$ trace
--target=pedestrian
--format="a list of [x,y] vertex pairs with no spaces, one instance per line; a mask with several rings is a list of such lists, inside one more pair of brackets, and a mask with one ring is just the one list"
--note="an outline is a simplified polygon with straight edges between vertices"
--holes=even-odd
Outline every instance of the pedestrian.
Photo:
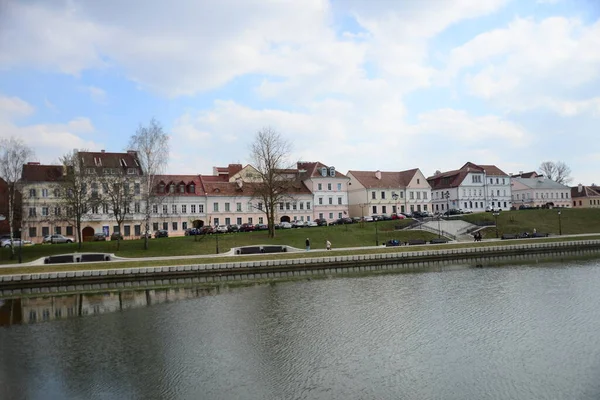
[[533,228],[533,234],[535,235],[537,232],[536,228]]
[[331,243],[328,239],[326,242],[326,250],[331,250]]
[[309,251],[310,249],[310,242],[309,238],[306,238],[306,243],[305,241],[306,247],[306,251]]

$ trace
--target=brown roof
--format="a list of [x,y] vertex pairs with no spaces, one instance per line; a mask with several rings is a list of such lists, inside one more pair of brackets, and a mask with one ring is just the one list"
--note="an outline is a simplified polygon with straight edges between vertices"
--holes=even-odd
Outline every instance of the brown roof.
[[571,197],[573,198],[586,197],[600,197],[600,187],[588,186],[582,186],[582,190],[580,193],[579,189],[579,185],[575,187],[571,187]]
[[63,166],[59,165],[41,165],[37,163],[33,164],[27,164],[23,165],[21,180],[28,182],[52,182],[57,181],[61,179],[63,175]]
[[[177,192],[177,187],[175,193],[179,196],[204,196],[205,192],[199,175],[155,175],[154,181],[156,184],[157,188],[161,183],[165,184],[165,192],[168,193],[168,186],[171,184],[175,184],[176,186],[182,183],[187,187],[185,193]],[[188,188],[192,183],[195,187],[193,193],[188,193]]]
[[[320,170],[323,167],[327,168],[329,173],[330,167],[320,162],[297,162],[297,172],[303,180],[315,177],[315,178],[322,177]],[[335,178],[346,178],[346,175],[342,174],[336,168],[335,173]],[[299,172],[304,169],[307,172]],[[289,171],[294,171],[293,169]]]
[[[252,196],[255,192],[255,187],[259,184],[252,182],[243,182],[240,188],[237,182],[219,181],[212,179],[205,179],[208,178],[214,178],[214,176],[201,176],[202,185],[207,196]],[[291,194],[311,194],[310,190],[300,181],[294,181],[290,183],[291,186],[289,192]]]
[[447,171],[427,178],[428,181],[433,190],[450,188],[459,186],[470,172],[484,172],[488,176],[509,176],[494,165],[478,165],[471,162],[467,162],[458,170]]
[[95,167],[99,169],[102,168],[137,168],[140,175],[143,172],[137,158],[137,155],[135,151],[129,151],[124,153],[102,152],[78,152],[79,155],[83,160],[84,167],[88,168]]
[[533,171],[529,172],[511,175],[511,177],[520,178],[535,178],[540,176],[537,172]]
[[379,171],[381,174],[381,179],[379,179],[375,176],[378,171],[349,171],[348,174],[352,174],[364,187],[369,189],[374,188],[395,188],[406,187],[410,182],[418,170],[418,168],[397,172],[391,172]]

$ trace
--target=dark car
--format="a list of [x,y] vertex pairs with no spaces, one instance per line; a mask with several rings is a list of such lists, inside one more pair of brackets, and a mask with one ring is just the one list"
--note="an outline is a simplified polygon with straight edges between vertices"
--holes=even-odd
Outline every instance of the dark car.
[[[123,240],[123,236],[118,232],[115,232],[111,234],[110,238],[111,242],[113,240]],[[100,240],[102,240],[101,238]]]
[[93,237],[93,241],[106,241],[106,235],[103,233],[95,233]]
[[211,226],[210,225],[206,225],[199,228],[198,229],[198,234],[200,235],[211,234],[215,233],[215,229]]
[[256,224],[255,226],[255,230],[268,230],[268,225],[266,224]]
[[419,211],[414,211],[412,212],[413,218],[425,218],[429,216],[428,213],[423,212]]
[[319,219],[315,219],[314,222],[315,222],[319,225],[317,226],[327,226],[328,224],[326,219],[318,218]]
[[155,238],[168,237],[168,231],[166,230],[159,230],[155,232],[154,236]]
[[195,228],[189,228],[185,230],[184,235],[187,236],[191,236],[200,234],[199,231],[199,229]]
[[245,223],[241,225],[239,230],[241,231],[239,232],[250,232],[255,230],[255,228],[253,224],[247,223]]
[[386,242],[386,247],[393,247],[400,246],[401,244],[400,240],[392,239]]
[[444,212],[443,215],[448,216],[455,215],[459,215],[461,214],[460,210],[455,209],[451,209]]
[[228,232],[239,232],[239,225],[235,224],[232,224],[228,226]]

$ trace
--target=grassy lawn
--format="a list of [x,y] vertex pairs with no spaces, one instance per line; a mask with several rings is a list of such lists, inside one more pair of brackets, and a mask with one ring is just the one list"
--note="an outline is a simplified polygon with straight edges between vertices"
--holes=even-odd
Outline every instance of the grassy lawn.
[[[217,240],[220,254],[235,247],[264,244],[287,245],[304,249],[306,237],[310,238],[312,249],[325,249],[325,244],[327,240],[331,241],[333,248],[341,248],[367,246],[374,246],[377,238],[380,245],[391,239],[406,241],[410,239],[422,239],[429,240],[437,236],[428,232],[416,231],[394,231],[395,225],[406,226],[409,221],[386,221],[323,227],[316,227],[296,229],[276,230],[276,238],[270,239],[266,231],[245,232],[222,234],[151,239],[148,250],[143,249],[143,240],[129,240],[121,242],[119,251],[117,251],[117,243],[112,241],[102,242],[85,242],[82,247],[81,252],[90,252],[113,253],[118,256],[135,258],[140,257],[158,257],[182,255],[203,255],[216,254]],[[22,261],[26,262],[50,255],[78,252],[77,243],[72,244],[54,244],[27,246],[22,248]],[[10,249],[2,248],[0,252],[0,264],[15,263],[18,258],[10,259]]]
[[[528,210],[506,211],[500,212],[498,218],[498,232],[500,237],[503,233],[512,234],[527,232],[531,233],[534,228],[540,233],[549,233],[555,235],[559,235],[559,222],[558,209],[530,209]],[[574,234],[596,233],[600,231],[600,209],[560,209],[561,213],[560,220],[560,225],[563,235]],[[458,218],[468,222],[475,223],[479,221],[489,221],[494,222],[494,217],[492,213],[487,212],[467,215]],[[495,237],[495,227],[484,229],[484,238]]]

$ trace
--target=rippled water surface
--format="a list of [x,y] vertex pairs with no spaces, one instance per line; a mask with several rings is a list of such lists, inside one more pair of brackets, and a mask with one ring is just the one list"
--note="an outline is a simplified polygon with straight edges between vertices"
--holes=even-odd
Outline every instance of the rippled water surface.
[[[123,311],[31,324],[24,324],[0,327],[0,399],[10,399],[362,399],[600,399],[600,262],[587,261],[537,266],[518,266],[291,282],[224,290],[220,294],[135,308],[122,307],[123,299],[117,301]],[[111,300],[96,302],[106,308]]]

